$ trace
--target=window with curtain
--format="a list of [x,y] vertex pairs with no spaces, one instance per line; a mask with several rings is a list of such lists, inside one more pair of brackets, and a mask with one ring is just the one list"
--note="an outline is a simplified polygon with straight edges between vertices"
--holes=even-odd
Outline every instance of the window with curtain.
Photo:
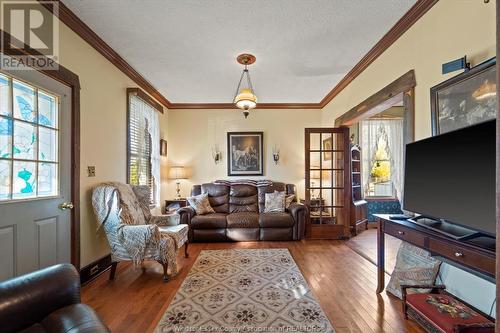
[[362,152],[362,185],[365,198],[396,198],[402,201],[403,178],[402,180],[403,168],[403,119],[380,120],[376,119],[368,119],[360,123],[360,137]]
[[128,158],[128,183],[132,185],[146,185],[150,187],[151,191],[151,206],[157,206],[159,202],[160,168],[159,141],[159,121],[157,111],[154,107],[134,92],[128,92],[128,131],[127,136]]

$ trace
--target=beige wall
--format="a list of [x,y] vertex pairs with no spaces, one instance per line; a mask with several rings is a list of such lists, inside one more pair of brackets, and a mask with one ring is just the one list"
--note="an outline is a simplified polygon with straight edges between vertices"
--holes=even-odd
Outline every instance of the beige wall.
[[[81,263],[82,267],[108,254],[109,248],[103,232],[96,233],[97,226],[91,206],[91,190],[94,185],[106,181],[126,181],[126,88],[138,86],[89,45],[63,24],[60,24],[60,64],[79,75],[81,86],[81,100],[80,104],[81,112],[81,171],[80,175],[81,217],[80,235],[81,245]],[[161,135],[166,138],[167,115],[160,115]],[[87,177],[87,166],[96,166],[96,177]],[[161,162],[166,163],[165,157]]]
[[[495,16],[495,0],[486,5],[483,1],[471,0],[441,0],[400,38],[324,108],[322,121],[324,126],[331,126],[335,119],[408,71],[414,68],[417,84],[415,91],[415,135],[417,140],[431,135],[430,101],[430,88],[460,72],[441,75],[441,64],[466,55],[473,66],[496,55]],[[495,295],[495,284],[477,277],[444,262],[440,270],[440,282],[444,283],[449,291],[483,311],[489,314]]]
[[[168,159],[170,165],[184,165],[189,167],[189,179],[182,181],[182,196],[188,195],[192,185],[219,179],[237,179],[243,177],[227,177],[227,151],[226,142],[227,132],[234,131],[264,131],[264,152],[265,176],[248,178],[263,178],[293,183],[298,186],[299,196],[303,197],[304,171],[304,127],[318,127],[321,122],[321,110],[262,110],[258,109],[252,111],[248,118],[244,118],[242,112],[237,110],[170,110],[168,126]],[[212,157],[212,149],[215,145],[219,145],[223,158],[217,166]],[[275,166],[272,156],[272,150],[275,144],[280,148],[280,159],[279,164]],[[175,183],[171,180],[165,197],[173,197],[175,193]]]
[[418,21],[400,38],[324,108],[323,125],[332,125],[335,119],[411,69],[415,70],[417,86],[415,90],[416,122],[415,134],[417,140],[431,135],[430,100],[430,88],[446,79],[458,74],[457,72],[446,75],[441,75],[441,64],[466,55],[473,66],[495,56],[495,0],[486,5],[483,1],[469,0],[441,0]]

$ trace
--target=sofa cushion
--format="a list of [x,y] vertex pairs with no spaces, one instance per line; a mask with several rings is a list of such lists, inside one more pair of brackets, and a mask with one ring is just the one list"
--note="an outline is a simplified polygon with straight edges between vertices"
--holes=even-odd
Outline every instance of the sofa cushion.
[[244,212],[258,212],[258,202],[257,187],[250,185],[232,185],[230,189],[229,206],[229,213]]
[[261,228],[280,228],[291,227],[294,225],[294,221],[290,213],[261,213],[259,216],[259,224]]
[[265,196],[265,204],[264,213],[275,213],[284,212],[285,210],[285,192],[276,191],[272,193],[266,193]]
[[31,326],[21,331],[18,332],[20,333],[46,333],[47,331],[40,323],[36,323]]
[[218,213],[212,213],[214,214],[198,215],[194,216],[191,220],[191,225],[190,223],[191,228],[196,229],[209,229],[222,228],[226,228],[226,214]]
[[198,215],[203,215],[208,214],[215,213],[214,209],[212,208],[208,199],[208,194],[206,193],[202,193],[202,194],[186,198],[189,203],[191,207],[193,207]]
[[93,309],[86,305],[81,303],[67,306],[53,312],[45,318],[42,322],[43,327],[49,332],[91,332],[96,333],[105,332],[109,332]]
[[227,228],[259,228],[259,214],[251,212],[238,212],[227,215]]
[[222,185],[218,185],[211,183],[201,184],[201,193],[208,193],[209,202],[213,209],[218,213],[229,213],[229,196],[230,190],[229,186]]
[[265,204],[265,194],[268,193],[273,193],[276,191],[286,191],[286,187],[284,183],[280,182],[273,182],[273,184],[269,186],[264,186],[258,187],[258,196],[259,212],[264,212]]

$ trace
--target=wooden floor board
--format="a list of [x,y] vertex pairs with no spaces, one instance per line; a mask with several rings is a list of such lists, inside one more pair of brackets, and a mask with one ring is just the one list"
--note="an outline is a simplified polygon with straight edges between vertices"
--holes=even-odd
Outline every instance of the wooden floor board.
[[[146,272],[142,273],[141,269],[136,269],[127,263],[119,263],[115,281],[109,281],[107,272],[81,289],[83,302],[93,307],[113,332],[151,332],[167,308],[201,250],[237,248],[288,248],[307,281],[313,293],[338,333],[348,332],[377,333],[423,332],[414,322],[404,320],[401,311],[401,301],[384,293],[378,296],[375,292],[377,282],[375,265],[354,251],[346,241],[307,240],[294,242],[203,243],[190,244],[190,258],[178,257],[178,264],[181,269],[178,275],[166,283],[162,283],[162,269],[159,264],[152,262],[146,263]],[[374,238],[368,233],[355,245],[359,248],[370,248]]]

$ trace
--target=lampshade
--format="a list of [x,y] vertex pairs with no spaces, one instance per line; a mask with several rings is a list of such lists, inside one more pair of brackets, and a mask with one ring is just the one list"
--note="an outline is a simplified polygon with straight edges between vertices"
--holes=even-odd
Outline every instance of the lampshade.
[[169,172],[169,178],[174,179],[186,179],[187,177],[185,168],[182,166],[171,166]]
[[252,90],[248,88],[243,88],[245,89],[241,89],[240,93],[235,97],[234,101],[239,109],[247,110],[255,108],[257,103],[257,97],[253,94]]

